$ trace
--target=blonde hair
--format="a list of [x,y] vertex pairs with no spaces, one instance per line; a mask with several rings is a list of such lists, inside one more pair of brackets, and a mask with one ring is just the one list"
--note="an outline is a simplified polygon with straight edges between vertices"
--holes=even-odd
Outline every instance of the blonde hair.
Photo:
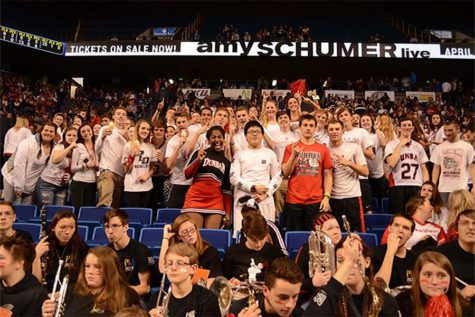
[[392,120],[389,115],[385,114],[381,114],[376,117],[376,120],[379,120],[380,124],[380,129],[383,133],[385,137],[385,139],[387,143],[394,139],[395,132],[394,130],[394,126]]
[[29,126],[29,124],[28,119],[27,119],[23,117],[17,117],[16,120],[15,124],[13,128],[18,131],[20,129],[23,127],[28,128]]
[[279,110],[277,102],[274,100],[267,100],[264,105],[264,107],[261,112],[260,117],[260,121],[263,126],[263,127],[267,128],[269,121],[269,117],[268,119],[266,108],[267,108],[267,104],[269,103],[273,104],[276,108],[276,112]]
[[475,201],[473,197],[468,190],[460,189],[461,190],[456,190],[450,193],[448,200],[448,204],[447,204],[449,211],[448,226],[451,227],[455,224],[455,221],[459,213],[467,209],[475,209]]

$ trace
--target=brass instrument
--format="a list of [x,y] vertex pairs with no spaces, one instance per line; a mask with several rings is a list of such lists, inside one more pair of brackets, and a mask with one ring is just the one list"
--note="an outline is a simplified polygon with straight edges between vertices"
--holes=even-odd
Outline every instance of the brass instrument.
[[[46,292],[47,290],[47,274],[48,256],[48,252],[45,253],[45,254],[41,256],[41,268],[42,278],[41,283]],[[47,223],[47,215],[46,206],[47,205],[43,204],[41,210],[41,239],[42,239],[47,236],[47,229],[46,231]]]
[[[358,256],[357,265],[358,269],[362,276],[365,284],[371,294],[372,302],[369,306],[368,315],[370,317],[375,317],[379,316],[379,314],[382,308],[382,303],[380,298],[376,291],[376,290],[373,284],[365,274],[365,269],[359,257]],[[347,232],[350,243],[354,240],[354,238],[350,230],[350,225],[344,214],[342,217],[344,227]]]
[[63,316],[65,309],[65,299],[69,281],[69,276],[67,273],[66,275],[61,283],[58,300],[56,307],[55,314],[54,312],[54,317],[59,317]]
[[216,277],[210,287],[210,290],[217,295],[218,299],[221,316],[224,317],[228,315],[229,310],[233,296],[232,287],[228,280],[224,276]]
[[310,235],[308,239],[309,251],[309,275],[311,279],[317,269],[321,272],[331,271],[333,275],[336,271],[334,246],[332,242],[330,237],[322,231],[320,226],[316,226],[316,230],[310,232]]
[[[166,317],[168,314],[168,307],[169,297],[171,294],[171,285],[168,289],[168,291],[165,291],[164,286],[165,288],[165,284],[167,273],[166,269],[163,274],[162,279],[160,285],[160,290],[158,294],[157,300],[156,307],[160,312],[162,316]],[[163,295],[163,300],[162,298]]]

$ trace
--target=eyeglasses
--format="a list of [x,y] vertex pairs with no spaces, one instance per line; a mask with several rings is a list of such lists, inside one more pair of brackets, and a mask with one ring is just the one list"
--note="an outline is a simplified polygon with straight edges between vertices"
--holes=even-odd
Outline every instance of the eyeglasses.
[[110,225],[104,225],[104,229],[109,229],[111,228],[112,230],[116,230],[121,227],[122,227],[122,224],[114,224]]
[[168,261],[165,263],[165,267],[167,268],[169,267],[173,267],[173,265],[177,265],[175,266],[179,268],[184,267],[190,265],[190,263],[185,262],[182,260],[179,260],[175,261]]
[[193,234],[197,231],[196,230],[195,228],[191,228],[187,230],[184,230],[178,234],[182,237],[185,237],[189,235]]

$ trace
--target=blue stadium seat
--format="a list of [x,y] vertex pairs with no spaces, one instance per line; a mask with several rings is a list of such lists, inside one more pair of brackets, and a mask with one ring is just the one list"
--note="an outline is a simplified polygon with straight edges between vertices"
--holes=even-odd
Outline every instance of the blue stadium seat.
[[87,241],[89,238],[89,227],[84,225],[78,225],[78,228],[77,228],[79,236],[80,236],[83,241]]
[[61,211],[70,211],[74,213],[74,207],[70,206],[54,205],[47,205],[46,207],[47,219],[48,221],[52,220],[52,219],[56,212]]
[[371,200],[371,205],[373,213],[377,213],[380,212],[380,208],[379,206],[378,199],[376,197],[372,197]]
[[138,222],[144,224],[142,225],[150,226],[152,223],[152,209],[148,208],[122,208],[122,210],[126,211],[128,214],[129,218],[129,222]]
[[139,241],[147,246],[151,251],[154,256],[158,256],[160,251],[162,241],[163,237],[163,228],[149,227],[147,228],[143,228],[140,233]]
[[37,243],[40,239],[42,226],[40,225],[42,224],[22,223],[14,223],[12,228],[22,230],[28,232],[31,236],[33,240],[33,242]]
[[378,244],[381,245],[381,240],[384,233],[386,229],[387,228],[372,228],[370,232],[368,233],[371,233],[376,234],[377,238]]
[[224,254],[231,245],[231,234],[229,230],[213,229],[200,229],[200,233],[203,239],[207,241],[212,245],[219,251],[221,256],[224,256]]
[[23,221],[27,221],[32,218],[36,217],[37,210],[37,206],[35,205],[29,205],[15,204],[13,205],[15,210],[17,220]]
[[365,214],[364,217],[366,227],[368,231],[370,231],[376,228],[386,228],[390,222],[391,218],[392,219],[393,215],[389,214],[380,214],[374,213],[376,214]]
[[295,259],[297,255],[299,249],[303,244],[308,242],[309,234],[310,236],[310,231],[289,231],[285,233],[285,244],[289,253],[289,257],[292,259]]
[[162,208],[157,210],[157,218],[154,223],[153,226],[158,227],[162,227],[167,224],[172,224],[175,219],[175,218],[179,216],[181,212],[181,209],[171,208]]
[[384,213],[392,213],[389,210],[389,198],[382,198],[381,204],[382,204],[381,212]]
[[[376,234],[372,233],[365,233],[357,232],[359,233],[354,233],[361,237],[361,238],[366,244],[370,249],[379,245],[378,239]],[[343,239],[345,237],[347,237],[347,233],[343,231],[342,235]]]
[[109,210],[111,209],[109,208],[102,207],[88,206],[84,206],[79,208],[78,221],[80,220],[89,221],[96,221],[100,223],[102,223],[104,213]]

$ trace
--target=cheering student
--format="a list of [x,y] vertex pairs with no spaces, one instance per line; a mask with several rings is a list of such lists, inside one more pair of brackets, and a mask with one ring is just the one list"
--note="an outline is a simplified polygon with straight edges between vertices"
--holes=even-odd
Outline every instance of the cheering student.
[[122,107],[118,107],[113,110],[113,122],[101,128],[98,136],[95,142],[95,149],[96,155],[100,156],[100,162],[99,167],[100,173],[97,180],[98,198],[97,206],[112,207],[116,208],[120,207],[124,188],[124,178],[125,172],[121,162],[124,146],[130,138],[128,133],[128,129],[125,123],[127,119],[127,110]]
[[10,316],[25,316],[41,316],[41,303],[47,298],[47,294],[38,281],[30,272],[32,263],[35,256],[35,251],[33,245],[25,239],[9,238],[0,239],[0,315],[5,316],[9,316],[4,310],[10,310]]
[[169,246],[182,242],[195,248],[198,253],[198,259],[199,267],[210,271],[208,278],[207,285],[211,285],[215,278],[223,275],[221,260],[219,256],[218,250],[202,238],[198,228],[193,219],[187,214],[182,214],[174,220],[173,225],[165,225],[164,230],[163,238],[160,251],[159,262],[159,271],[164,274],[165,270],[165,256]]
[[13,224],[16,220],[16,214],[15,209],[12,203],[7,201],[0,201],[0,239],[5,238],[11,238],[13,237],[26,239],[28,242],[33,243],[32,237],[28,232],[21,230],[13,228]]
[[466,307],[461,304],[463,300],[462,296],[458,294],[456,285],[455,274],[449,260],[443,255],[437,252],[428,251],[421,254],[416,261],[413,272],[412,288],[397,295],[396,299],[399,305],[401,316],[405,317],[446,316],[452,316],[456,317],[465,316],[473,316],[473,307]]
[[184,243],[177,243],[168,248],[165,257],[165,268],[168,279],[170,282],[170,290],[167,300],[168,304],[166,308],[168,315],[163,314],[163,302],[158,303],[162,306],[162,309],[155,308],[150,311],[152,317],[198,316],[209,317],[221,316],[217,297],[213,292],[201,286],[192,284],[192,278],[198,267],[198,254],[195,248]]
[[124,146],[122,158],[122,162],[125,171],[124,188],[125,195],[128,207],[136,207],[143,208],[148,207],[149,203],[150,193],[153,187],[152,179],[151,178],[155,171],[155,166],[156,158],[155,147],[150,143],[151,133],[151,125],[146,119],[140,119],[137,123],[134,128],[135,133],[131,140]]
[[[373,275],[371,267],[371,257],[369,248],[357,239],[344,238],[335,246],[337,263],[337,271],[327,284],[321,287],[313,298],[302,316],[393,316],[395,317],[399,315],[397,304],[394,298],[373,284]],[[363,274],[367,275],[368,284],[363,277]]]
[[[132,306],[140,303],[138,295],[133,289],[129,287],[121,270],[118,257],[112,249],[104,246],[99,246],[89,250],[85,260],[81,266],[78,276],[78,280],[77,284],[68,285],[67,291],[64,303],[64,312],[63,317],[90,316],[112,316],[123,308]],[[42,311],[42,317],[53,317],[58,305],[57,301],[49,299],[43,302]]]
[[[36,245],[36,258],[34,259],[32,271],[39,281],[46,279],[48,292],[52,290],[56,273],[59,265],[59,259],[64,261],[60,277],[63,278],[66,274],[70,274],[70,281],[75,282],[78,275],[79,268],[87,254],[89,247],[80,237],[77,230],[77,220],[75,215],[70,211],[58,211],[53,217],[46,236]],[[41,257],[46,254],[48,257],[46,271],[47,276],[43,276]]]
[[71,184],[71,193],[73,205],[75,208],[76,213],[78,213],[81,206],[94,206],[95,201],[97,173],[97,169],[99,165],[99,161],[94,149],[95,137],[89,124],[84,124],[78,129],[77,147],[73,150],[71,160],[71,173],[73,174]]
[[231,186],[229,180],[229,175],[231,162],[226,157],[224,151],[224,143],[225,133],[223,128],[219,126],[212,126],[206,133],[206,137],[210,146],[208,149],[201,148],[193,153],[185,167],[185,177],[188,179],[193,178],[193,182],[187,193],[182,213],[188,213],[200,229],[203,228],[219,229],[223,215],[225,215],[227,223],[230,223],[231,203]]
[[256,316],[269,317],[289,317],[300,316],[303,310],[297,304],[301,285],[304,277],[298,266],[291,260],[287,258],[279,258],[274,261],[266,272],[262,294],[257,294],[255,298],[257,302],[248,307],[248,297],[231,304],[230,312],[239,317],[252,317]]
[[76,128],[70,127],[65,129],[62,140],[59,144],[55,145],[52,151],[51,157],[41,175],[36,187],[36,202],[39,209],[44,205],[65,205],[66,201],[69,181],[71,178],[71,173],[70,169],[71,163],[71,157],[73,149],[77,147],[76,141],[77,139],[77,132]]
[[4,178],[4,197],[6,201],[22,204],[32,204],[36,186],[42,172],[50,159],[51,154],[54,144],[53,140],[56,132],[56,125],[51,122],[46,122],[40,129],[38,134],[30,136],[19,143],[15,153],[4,165],[1,171]]

